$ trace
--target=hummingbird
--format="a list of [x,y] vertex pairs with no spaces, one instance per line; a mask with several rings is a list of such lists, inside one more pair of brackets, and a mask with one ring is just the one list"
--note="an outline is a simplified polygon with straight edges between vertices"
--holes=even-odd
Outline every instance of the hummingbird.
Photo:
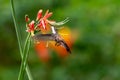
[[61,46],[65,48],[68,53],[71,53],[71,51],[69,47],[65,41],[64,42],[64,38],[63,40],[59,34],[58,35],[57,29],[53,26],[51,26],[52,33],[48,34],[39,34],[41,33],[36,34],[33,36],[32,37],[33,40],[38,42],[41,41],[55,41],[55,43],[56,41],[55,46]]

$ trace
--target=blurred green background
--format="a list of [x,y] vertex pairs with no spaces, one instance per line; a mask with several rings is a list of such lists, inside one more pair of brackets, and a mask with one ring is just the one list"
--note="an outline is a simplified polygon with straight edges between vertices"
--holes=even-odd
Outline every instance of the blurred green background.
[[[16,13],[17,17],[17,21],[19,25],[19,29],[21,34],[22,42],[24,42],[26,36],[25,27],[24,15],[27,14],[29,15],[31,19],[35,19],[37,13],[39,9],[43,9],[44,12],[48,9],[53,12],[53,16],[50,18],[57,21],[60,21],[69,16],[70,20],[66,25],[70,27],[70,29],[75,31],[78,33],[76,34],[73,33],[74,36],[78,35],[76,40],[74,43],[72,50],[72,54],[65,59],[61,59],[54,53],[56,52],[50,53],[52,58],[50,62],[48,63],[43,63],[39,60],[38,56],[35,52],[33,46],[31,46],[29,58],[28,62],[33,76],[34,80],[120,80],[120,0],[14,0]],[[18,75],[20,66],[21,59],[20,57],[16,36],[11,12],[10,1],[8,0],[0,0],[0,80],[17,80]],[[25,75],[25,80],[27,80],[27,78]]]

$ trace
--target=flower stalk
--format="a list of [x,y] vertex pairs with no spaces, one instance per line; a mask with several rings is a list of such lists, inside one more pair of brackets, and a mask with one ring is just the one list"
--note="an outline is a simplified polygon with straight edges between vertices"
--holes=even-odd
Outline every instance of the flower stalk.
[[23,53],[23,57],[21,65],[19,74],[18,79],[19,80],[23,80],[25,68],[26,68],[28,56],[29,54],[30,41],[30,34],[29,32],[25,42],[24,47]]

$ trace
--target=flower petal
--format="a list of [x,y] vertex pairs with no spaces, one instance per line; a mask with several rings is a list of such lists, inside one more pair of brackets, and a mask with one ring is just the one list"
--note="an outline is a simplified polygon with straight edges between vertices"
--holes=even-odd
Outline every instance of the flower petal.
[[41,8],[38,12],[37,16],[36,21],[40,20],[40,19],[42,16],[42,10]]
[[27,31],[29,32],[34,31],[34,27],[35,21],[34,20],[32,21],[28,24],[28,28]]
[[41,20],[41,22],[43,29],[46,29],[46,24],[44,20]]

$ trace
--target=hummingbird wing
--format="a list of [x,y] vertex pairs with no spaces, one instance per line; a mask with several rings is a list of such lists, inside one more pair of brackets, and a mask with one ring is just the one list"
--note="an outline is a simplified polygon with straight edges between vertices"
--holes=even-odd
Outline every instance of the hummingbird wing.
[[54,39],[53,34],[37,34],[31,38],[33,38],[33,40],[38,41],[53,41]]

